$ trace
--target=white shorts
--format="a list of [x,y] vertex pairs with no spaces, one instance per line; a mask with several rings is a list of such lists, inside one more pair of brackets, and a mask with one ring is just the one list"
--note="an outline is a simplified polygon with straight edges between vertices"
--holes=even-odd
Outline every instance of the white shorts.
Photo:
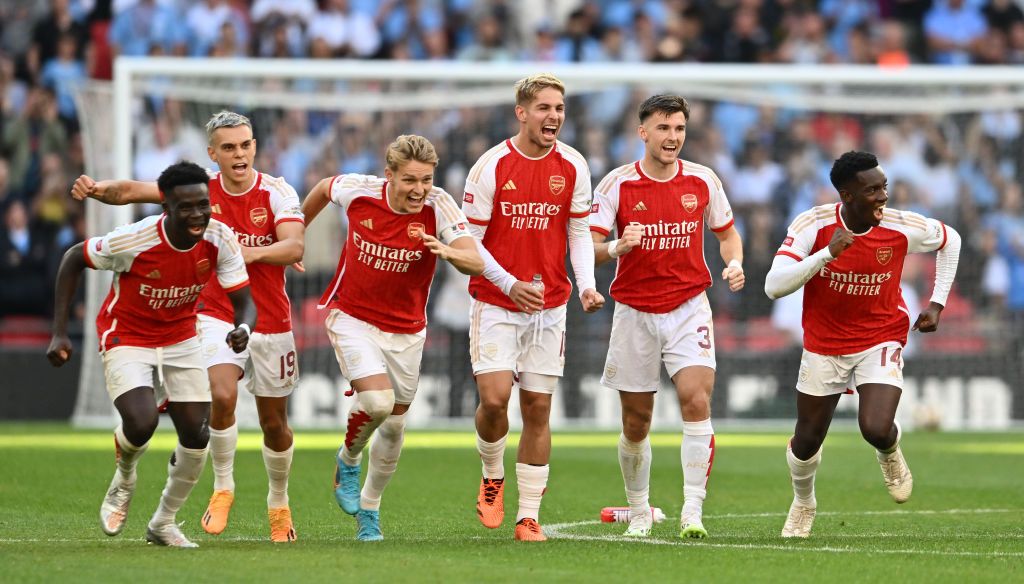
[[601,385],[618,391],[641,392],[655,392],[660,386],[660,367],[663,362],[670,377],[684,367],[701,366],[716,368],[712,314],[706,294],[701,293],[669,312],[660,314],[643,312],[619,302],[615,307],[607,357]]
[[337,309],[332,309],[325,322],[342,374],[350,382],[373,375],[386,374],[391,382],[396,404],[408,405],[412,403],[417,390],[423,351],[426,335],[426,328],[417,333],[406,334],[385,332],[373,325],[349,315]]
[[566,305],[543,310],[535,315],[512,311],[473,299],[470,310],[470,354],[474,374],[508,370],[520,373],[531,373],[562,377],[565,359],[565,339]]
[[102,353],[107,390],[111,400],[115,400],[123,394],[137,387],[153,387],[158,394],[164,394],[171,402],[211,402],[211,392],[201,347],[198,336],[185,341],[164,347],[154,348],[119,346]]
[[796,389],[802,393],[817,396],[825,396],[843,393],[850,389],[866,384],[880,384],[903,388],[903,374],[902,344],[891,340],[852,355],[827,356],[804,350],[801,361]]
[[253,395],[263,397],[285,397],[291,394],[299,377],[299,369],[293,332],[271,334],[251,333],[247,349],[240,353],[235,353],[226,341],[227,335],[235,328],[234,324],[199,314],[198,319],[206,367],[222,364],[234,364],[242,370],[246,388]]

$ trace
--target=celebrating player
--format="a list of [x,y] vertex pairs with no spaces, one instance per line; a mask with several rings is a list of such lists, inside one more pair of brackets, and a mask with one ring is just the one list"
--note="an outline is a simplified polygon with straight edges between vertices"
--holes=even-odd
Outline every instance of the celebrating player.
[[193,163],[183,162],[168,167],[157,180],[165,213],[120,228],[102,237],[94,237],[67,250],[57,275],[53,336],[46,355],[54,366],[61,366],[71,358],[71,345],[66,333],[69,308],[81,271],[86,267],[114,272],[113,283],[96,321],[108,392],[122,421],[114,431],[117,467],[100,511],[101,528],[110,536],[122,532],[137,482],[136,466],[159,422],[153,388],[160,387],[169,399],[168,409],[179,438],[168,467],[168,479],[157,510],[148,524],[146,540],[161,545],[188,548],[199,547],[184,536],[174,518],[199,478],[207,455],[211,393],[200,342],[196,335],[195,305],[215,270],[217,283],[233,307],[234,325],[220,339],[220,344],[236,354],[245,351],[256,315],[252,311],[244,260],[231,229],[212,219],[206,171]]
[[572,290],[564,265],[567,241],[584,311],[593,312],[602,307],[605,299],[595,290],[592,240],[587,236],[587,217],[591,202],[590,173],[583,156],[557,139],[565,118],[564,83],[547,73],[521,79],[515,86],[519,133],[487,151],[470,170],[466,184],[463,209],[480,243],[485,266],[483,276],[472,277],[469,288],[472,298],[469,351],[481,401],[476,413],[477,446],[484,468],[477,501],[478,519],[488,528],[498,528],[504,519],[504,453],[509,424],[507,410],[516,373],[523,421],[516,468],[520,499],[514,535],[516,540],[545,541],[538,519],[541,500],[549,476],[551,398],[564,367],[566,305]]
[[[732,211],[720,181],[711,169],[678,158],[686,137],[689,106],[684,98],[673,95],[655,95],[640,104],[638,133],[645,146],[644,159],[612,170],[598,185],[590,221],[597,265],[617,258],[616,276],[609,291],[616,302],[602,385],[619,392],[623,429],[617,449],[631,517],[625,536],[648,537],[653,523],[649,494],[652,453],[648,437],[662,362],[673,382],[680,404],[683,423],[681,454],[684,486],[680,538],[706,538],[702,510],[715,450],[710,404],[716,368],[712,315],[705,291],[713,282],[704,257],[703,234],[705,225],[716,235],[725,267],[721,275],[733,293],[744,286],[742,241],[733,223]],[[603,243],[614,227],[620,238]]]
[[781,537],[809,537],[816,511],[814,478],[821,459],[821,448],[839,398],[849,387],[859,394],[858,420],[862,435],[875,448],[887,489],[897,504],[909,500],[913,485],[912,476],[900,449],[901,430],[894,418],[903,386],[901,353],[912,324],[899,288],[905,258],[908,253],[938,251],[934,290],[928,307],[915,319],[913,330],[935,332],[957,268],[960,245],[958,232],[936,220],[913,213],[886,208],[888,182],[874,154],[853,151],[844,153],[832,166],[830,178],[842,202],[815,207],[799,215],[793,222],[766,278],[765,291],[774,300],[804,287],[803,323],[804,349],[797,381],[797,422],[786,453],[795,495]]
[[[302,260],[305,228],[297,194],[283,179],[257,172],[253,167],[256,150],[250,120],[238,113],[223,111],[214,115],[207,123],[208,153],[221,172],[209,174],[208,182],[213,215],[236,231],[252,282],[253,298],[260,314],[248,350],[237,354],[225,349],[219,341],[231,327],[233,311],[221,289],[214,283],[204,291],[198,306],[202,339],[213,397],[210,438],[215,490],[200,523],[206,532],[216,535],[225,529],[234,497],[233,467],[238,437],[235,412],[239,379],[245,375],[248,390],[254,395],[264,436],[263,457],[269,479],[268,508],[272,542],[288,542],[296,540],[288,499],[287,488],[293,452],[293,435],[287,421],[287,401],[299,377],[289,300],[285,292],[285,266]],[[95,181],[84,175],[75,182],[72,193],[77,200],[92,197],[109,204],[160,201],[160,193],[153,183],[130,181]]]
[[[356,516],[358,541],[382,541],[379,511],[382,493],[395,472],[404,438],[405,414],[416,396],[426,330],[426,303],[438,258],[450,262],[457,270],[470,275],[480,274],[484,266],[464,216],[449,193],[432,185],[438,158],[432,143],[420,136],[402,135],[388,146],[384,178],[356,174],[340,175],[320,181],[304,200],[302,210],[310,223],[331,201],[342,208],[347,217],[349,230],[335,276],[321,299],[320,307],[331,309],[325,323],[342,373],[350,382],[357,398],[348,415],[344,442],[338,451],[335,479],[335,499],[346,513]],[[362,452],[375,430],[377,434],[370,449],[366,480],[360,493],[359,480]]]

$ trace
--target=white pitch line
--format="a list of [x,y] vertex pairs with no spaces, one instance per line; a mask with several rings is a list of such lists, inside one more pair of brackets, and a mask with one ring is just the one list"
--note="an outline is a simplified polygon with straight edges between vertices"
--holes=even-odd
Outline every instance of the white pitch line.
[[[832,511],[818,512],[816,516],[861,515],[867,516],[876,515],[935,515],[958,514],[978,514],[1024,512],[1024,509],[964,509],[930,510],[897,509],[886,511]],[[786,517],[788,513],[784,511],[778,512],[768,512],[741,514],[704,515],[705,519],[758,518],[765,517]]]
[[[791,552],[823,552],[859,554],[914,555],[993,558],[1002,557],[1024,557],[1024,552],[982,552],[904,549],[867,549],[831,546],[801,547],[778,544],[737,544],[656,539],[641,539],[616,535],[601,536],[566,533],[565,531],[573,528],[601,524],[599,520],[587,520],[543,526],[544,533],[552,539],[562,539],[578,541],[606,541],[635,543],[651,545],[694,546],[717,548],[784,551]],[[948,510],[904,510],[848,512],[828,512],[827,515],[937,515],[960,514],[1004,513],[1024,510],[1012,509],[952,509]],[[748,518],[785,516],[786,513],[771,513],[741,514],[727,514],[716,516],[706,516],[706,518]],[[1012,538],[1020,537],[1013,533]]]

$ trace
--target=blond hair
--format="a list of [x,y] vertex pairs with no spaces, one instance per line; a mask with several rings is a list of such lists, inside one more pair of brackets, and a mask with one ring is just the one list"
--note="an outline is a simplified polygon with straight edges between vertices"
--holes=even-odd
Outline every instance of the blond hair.
[[563,82],[551,73],[542,73],[529,76],[518,81],[515,85],[516,105],[523,106],[528,104],[534,100],[539,92],[549,87],[558,90],[564,97],[565,91],[565,87]]
[[252,125],[248,117],[232,111],[222,110],[212,116],[206,125],[206,131],[209,143],[213,146],[213,136],[217,129],[224,128],[229,128],[243,126],[248,126],[252,132]]
[[439,160],[435,148],[428,139],[418,135],[401,135],[388,146],[386,153],[386,166],[393,171],[397,171],[399,167],[413,160],[436,166]]

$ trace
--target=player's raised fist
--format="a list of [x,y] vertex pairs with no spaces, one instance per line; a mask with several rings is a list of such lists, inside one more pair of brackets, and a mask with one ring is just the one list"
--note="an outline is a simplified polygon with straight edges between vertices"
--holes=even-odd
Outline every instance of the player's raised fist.
[[727,281],[731,291],[736,292],[742,289],[745,283],[745,275],[741,264],[738,261],[734,260],[722,271],[722,278]]
[[52,338],[47,350],[47,358],[54,367],[59,367],[71,359],[72,352],[72,346],[68,336],[60,336],[54,335]]
[[620,256],[630,251],[634,248],[640,245],[644,234],[644,228],[642,224],[633,222],[627,225],[617,242],[616,249],[616,256]]
[[240,325],[230,332],[227,336],[226,341],[235,353],[240,353],[245,350],[249,341],[249,336],[248,327]]
[[854,238],[853,233],[843,228],[838,228],[834,233],[829,244],[829,250],[833,258],[838,258],[841,253],[851,246],[854,242]]
[[76,179],[72,187],[71,194],[73,198],[80,201],[85,199],[96,193],[96,182],[90,177],[86,175],[82,175]]

